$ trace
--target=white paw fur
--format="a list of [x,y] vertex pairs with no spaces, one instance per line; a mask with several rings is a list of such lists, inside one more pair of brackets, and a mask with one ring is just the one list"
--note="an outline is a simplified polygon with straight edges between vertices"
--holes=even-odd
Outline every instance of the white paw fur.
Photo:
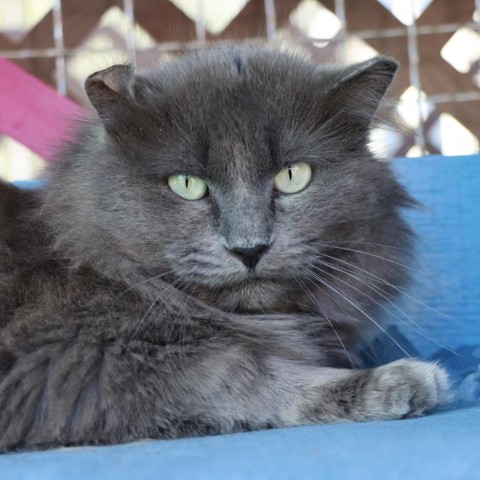
[[437,408],[449,399],[449,381],[445,370],[436,364],[410,359],[402,359],[375,369],[370,386],[370,391],[366,394],[371,414],[378,419],[396,419],[420,416]]

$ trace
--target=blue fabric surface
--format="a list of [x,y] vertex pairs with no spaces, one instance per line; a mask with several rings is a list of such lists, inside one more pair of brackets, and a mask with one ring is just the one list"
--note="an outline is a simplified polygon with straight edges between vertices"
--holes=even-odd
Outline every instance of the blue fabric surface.
[[[425,205],[424,209],[405,213],[419,234],[419,263],[415,268],[415,283],[403,298],[401,308],[405,315],[393,310],[398,326],[390,330],[408,351],[420,356],[437,360],[446,366],[454,382],[456,398],[447,410],[425,418],[398,421],[332,425],[275,430],[206,438],[171,441],[153,441],[113,447],[81,448],[0,456],[0,480],[117,479],[278,479],[319,478],[331,480],[340,479],[480,479],[480,213],[480,156],[447,158],[401,159],[394,162],[395,169],[411,193]],[[402,356],[401,351],[386,337],[380,334],[371,351],[365,352],[365,358],[372,364],[384,363]]]
[[0,479],[5,480],[54,480],[58,479],[79,480],[92,479],[141,480],[254,479],[290,480],[305,479],[418,480],[422,479],[453,480],[480,478],[480,408],[472,408],[411,420],[306,427],[176,441],[155,441],[112,447],[66,449],[50,452],[9,455],[0,458]]
[[419,261],[414,274],[415,282],[409,290],[409,297],[404,297],[401,307],[415,323],[404,322],[402,331],[415,346],[421,356],[439,361],[447,367],[454,383],[456,396],[455,403],[456,407],[480,404],[480,155],[465,157],[434,157],[399,160],[394,164],[400,178],[414,196],[423,204],[425,208],[406,213],[408,218],[418,234],[418,251]]
[[406,212],[406,216],[418,234],[418,251],[419,262],[414,273],[415,283],[408,293],[419,301],[404,296],[402,307],[413,320],[425,328],[422,337],[417,328],[405,328],[405,334],[424,355],[431,355],[439,349],[439,344],[455,349],[465,344],[480,344],[480,156],[463,157],[429,157],[422,159],[405,159],[394,162],[400,179],[414,196],[424,205],[423,209]]

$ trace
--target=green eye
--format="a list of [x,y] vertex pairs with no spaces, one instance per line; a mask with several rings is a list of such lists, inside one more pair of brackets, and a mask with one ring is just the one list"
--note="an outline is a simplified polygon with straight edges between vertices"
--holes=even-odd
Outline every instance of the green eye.
[[280,171],[274,178],[274,186],[276,190],[285,193],[297,193],[304,189],[309,183],[311,179],[312,171],[311,166],[308,164],[303,162],[300,162],[289,165]]
[[179,196],[187,200],[198,200],[204,197],[207,191],[207,186],[205,181],[197,177],[186,174],[179,174],[175,175],[171,175],[168,179],[168,185],[173,192]]

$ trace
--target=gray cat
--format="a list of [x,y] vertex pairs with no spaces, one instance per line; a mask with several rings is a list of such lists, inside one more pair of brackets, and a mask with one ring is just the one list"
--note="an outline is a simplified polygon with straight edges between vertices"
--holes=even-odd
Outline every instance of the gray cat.
[[169,438],[331,422],[394,419],[422,415],[444,401],[448,379],[437,365],[407,358],[375,369],[354,369],[359,343],[381,327],[378,309],[408,282],[406,264],[411,258],[412,233],[399,215],[399,209],[414,204],[395,179],[386,163],[374,161],[367,145],[370,125],[398,66],[391,59],[379,58],[346,67],[316,67],[288,54],[259,49],[217,50],[185,57],[149,73],[136,76],[131,66],[117,65],[89,76],[85,89],[99,117],[86,122],[60,156],[45,190],[28,192],[0,183],[0,449],[4,451],[65,445],[112,444],[146,438]]

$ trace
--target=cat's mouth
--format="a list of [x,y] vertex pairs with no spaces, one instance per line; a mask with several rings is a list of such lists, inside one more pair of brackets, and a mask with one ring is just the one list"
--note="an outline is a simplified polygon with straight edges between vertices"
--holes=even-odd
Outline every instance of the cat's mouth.
[[291,311],[297,303],[294,299],[298,296],[298,290],[292,289],[292,282],[282,282],[275,278],[269,278],[261,275],[257,272],[253,270],[247,273],[242,279],[233,279],[229,282],[225,282],[221,285],[215,287],[207,286],[203,284],[194,284],[186,285],[184,288],[188,293],[222,310],[242,312],[284,312]]

